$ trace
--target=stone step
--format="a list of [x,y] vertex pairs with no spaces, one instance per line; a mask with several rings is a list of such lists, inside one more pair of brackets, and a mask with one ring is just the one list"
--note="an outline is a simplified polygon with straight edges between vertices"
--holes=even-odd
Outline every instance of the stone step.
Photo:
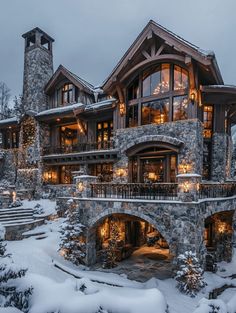
[[34,219],[15,219],[17,220],[1,221],[1,224],[4,226],[9,226],[18,225],[22,224],[31,223],[35,221]]
[[34,210],[32,209],[25,209],[21,208],[19,209],[13,208],[9,208],[7,209],[0,209],[0,214],[7,214],[5,213],[9,214],[13,213],[26,212],[34,212]]
[[31,212],[21,212],[15,213],[11,212],[13,213],[8,213],[0,214],[0,220],[1,218],[10,217],[25,216],[31,216],[35,213]]
[[9,221],[22,220],[29,219],[33,220],[34,219],[32,215],[28,215],[30,216],[14,216],[10,217],[0,218],[0,223],[6,222]]

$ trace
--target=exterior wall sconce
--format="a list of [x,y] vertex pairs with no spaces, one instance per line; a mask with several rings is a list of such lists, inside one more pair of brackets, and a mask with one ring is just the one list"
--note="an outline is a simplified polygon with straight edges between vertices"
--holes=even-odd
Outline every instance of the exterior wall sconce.
[[182,163],[184,164],[180,164],[179,167],[179,171],[181,174],[185,174],[189,173],[190,169],[191,169],[191,165],[186,163]]
[[121,177],[125,176],[125,170],[121,168],[119,170],[118,168],[116,172],[117,176]]
[[83,192],[84,190],[84,186],[82,182],[79,182],[77,185],[77,189],[79,192]]
[[194,105],[194,104],[197,99],[197,91],[195,89],[191,89],[189,95],[189,99],[192,105]]
[[195,94],[193,91],[190,96],[191,103],[194,104],[195,100]]
[[182,186],[183,188],[184,193],[188,193],[190,189],[190,184],[188,182],[184,182]]
[[126,111],[125,103],[120,103],[119,106],[119,110],[121,118],[122,117],[125,115]]

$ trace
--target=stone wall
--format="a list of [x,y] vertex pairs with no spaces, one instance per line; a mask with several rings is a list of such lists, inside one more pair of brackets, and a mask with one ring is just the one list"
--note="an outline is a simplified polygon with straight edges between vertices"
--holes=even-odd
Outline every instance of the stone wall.
[[163,236],[169,244],[170,252],[173,257],[173,264],[175,264],[177,255],[187,250],[195,251],[202,262],[204,262],[206,251],[204,240],[205,221],[206,217],[218,212],[235,210],[236,206],[236,198],[228,199],[218,199],[213,201],[207,200],[202,200],[198,202],[185,203],[170,201],[146,201],[103,199],[99,200],[78,198],[68,198],[64,197],[57,200],[57,209],[61,217],[71,204],[73,200],[73,206],[77,213],[78,223],[85,225],[85,233],[83,234],[87,239],[87,264],[93,264],[96,260],[96,227],[104,218],[112,214],[129,214],[140,218],[148,222],[156,228]]
[[193,120],[186,120],[167,123],[159,125],[153,124],[132,128],[120,129],[116,131],[114,137],[115,147],[120,150],[120,158],[114,165],[114,173],[116,173],[118,169],[123,169],[124,173],[123,177],[121,178],[114,174],[114,180],[126,182],[128,179],[128,158],[125,151],[138,144],[150,142],[160,142],[164,144],[172,145],[174,147],[179,148],[178,163],[182,163],[191,164],[191,173],[202,174],[202,153],[203,149],[202,126],[201,122],[195,119]]
[[15,184],[16,176],[16,166],[15,159],[17,159],[17,152],[12,150],[2,150],[0,151],[1,155],[1,158],[0,163],[1,161],[0,180],[0,186],[1,184],[5,187],[8,185],[13,185]]
[[231,158],[232,153],[231,150],[232,148],[231,139],[228,134],[220,133],[214,133],[212,137],[212,166],[211,164],[212,171],[212,180],[214,181],[223,182],[225,179],[230,178]]

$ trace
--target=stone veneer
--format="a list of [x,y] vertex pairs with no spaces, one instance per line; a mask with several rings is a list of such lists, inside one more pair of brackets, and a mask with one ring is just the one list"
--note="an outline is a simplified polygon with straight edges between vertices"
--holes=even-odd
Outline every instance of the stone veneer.
[[[128,178],[128,158],[125,151],[138,144],[150,142],[159,142],[165,144],[171,145],[176,148],[179,148],[178,159],[178,164],[182,163],[191,164],[191,173],[202,174],[202,154],[203,148],[202,129],[202,125],[200,121],[196,119],[191,120],[187,120],[171,122],[157,125],[156,124],[146,125],[136,127],[117,130],[114,135],[115,148],[119,149],[120,152],[119,159],[114,165],[114,181],[120,181],[127,182]],[[118,169],[123,169],[125,174],[121,177],[117,177],[116,173]]]
[[[72,200],[68,201],[70,198],[60,198],[57,202],[57,209],[61,216],[71,205],[71,201],[73,200],[73,207],[77,212],[78,223],[85,224],[85,231],[83,235],[87,241],[87,250],[86,263],[89,265],[96,262],[96,227],[107,216],[118,213],[123,214],[127,214],[135,216],[145,220],[154,226],[164,237],[169,244],[170,252],[173,257],[173,263],[175,264],[177,255],[189,249],[196,252],[203,263],[206,251],[204,240],[204,222],[207,217],[215,213],[226,211],[235,210],[236,202],[236,196],[230,199],[204,200],[196,202],[164,201],[130,200],[106,199],[71,198]],[[234,226],[236,230],[236,216],[234,216]]]
[[212,166],[211,164],[212,172],[212,180],[215,181],[222,182],[226,180],[224,179],[229,179],[231,175],[231,170],[230,172],[231,167],[232,145],[231,139],[229,135],[222,133],[214,133],[212,137]]

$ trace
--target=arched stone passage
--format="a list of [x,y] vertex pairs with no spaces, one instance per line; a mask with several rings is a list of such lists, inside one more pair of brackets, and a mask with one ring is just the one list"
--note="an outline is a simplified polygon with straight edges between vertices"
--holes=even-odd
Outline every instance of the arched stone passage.
[[166,145],[170,147],[170,145],[173,149],[178,150],[178,149],[182,144],[183,146],[183,141],[173,137],[162,135],[145,135],[147,136],[143,136],[136,138],[134,142],[127,142],[127,144],[122,147],[121,148],[121,153],[124,153],[129,154],[129,151],[135,146],[137,146],[143,144],[147,144],[147,143],[155,145],[159,144],[160,145]]
[[91,220],[90,221],[87,230],[87,252],[86,259],[87,257],[86,263],[89,265],[96,263],[96,233],[98,225],[102,223],[106,218],[116,217],[118,215],[123,216],[134,217],[139,219],[150,224],[154,229],[160,233],[167,243],[169,248],[169,255],[172,255],[172,250],[171,239],[170,235],[165,227],[165,226],[160,223],[158,223],[158,220],[154,220],[141,212],[132,212],[132,213],[128,210],[108,210],[103,212]]
[[234,243],[235,235],[235,210],[223,210],[225,211],[220,211],[209,216],[205,220],[205,226],[204,224],[205,234],[204,233],[206,249],[209,253],[213,254],[217,262],[224,261],[231,261],[232,255],[232,248]]

